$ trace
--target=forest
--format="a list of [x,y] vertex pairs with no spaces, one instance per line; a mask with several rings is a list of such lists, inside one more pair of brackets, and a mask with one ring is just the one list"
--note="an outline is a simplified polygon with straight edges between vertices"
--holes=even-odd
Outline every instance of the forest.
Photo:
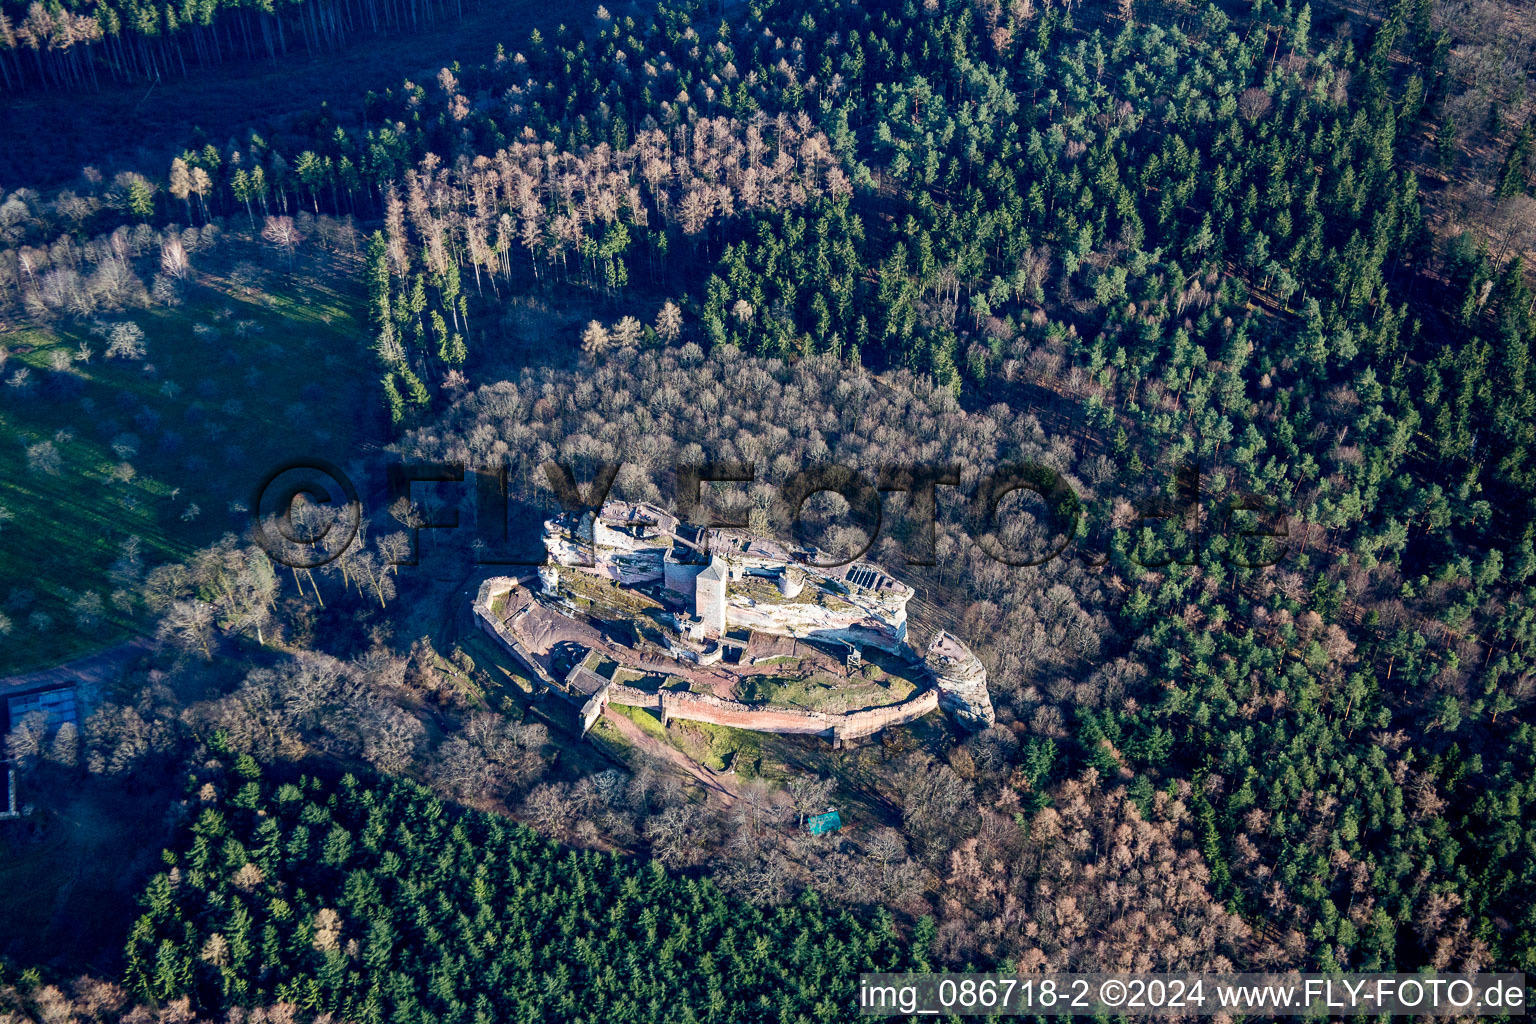
[[[155,161],[107,159],[59,188],[12,188],[0,202],[0,439],[17,461],[0,482],[0,630],[8,672],[137,641],[80,725],[13,721],[5,750],[42,813],[0,835],[0,881],[47,877],[41,854],[84,842],[64,810],[102,805],[138,778],[153,809],[100,826],[136,831],[149,853],[1,939],[0,1014],[163,1020],[844,1019],[864,965],[1033,970],[1536,970],[1536,722],[1535,453],[1536,17],[1502,0],[1409,0],[1353,5],[928,0],[854,5],[793,0],[722,6],[668,1],[649,10],[617,5],[497,41],[495,53],[368,92],[355,119],[328,103],[224,138],[195,130]],[[781,532],[773,488],[808,465],[834,460],[874,475],[894,459],[961,465],[961,486],[943,488],[932,565],[908,564],[922,512],[894,494],[872,556],[917,586],[913,623],[955,631],[983,658],[998,724],[976,733],[927,719],[849,749],[610,715],[580,744],[461,615],[460,595],[486,573],[473,531],[423,529],[450,514],[475,522],[475,489],[420,487],[408,502],[366,501],[358,538],[323,568],[277,565],[250,535],[249,485],[267,464],[311,450],[364,479],[380,457],[506,468],[512,538],[537,548],[537,522],[559,504],[542,467],[619,465],[613,495],[668,504],[670,468],[705,461],[750,462],[758,482],[712,493],[721,510]],[[83,89],[98,65],[131,78],[283,47],[332,48],[352,32],[407,32],[415,8],[306,2],[277,13],[8,7],[1,66],[11,89]],[[1024,460],[1061,474],[1083,505],[1072,537],[1022,498],[986,544],[959,526],[979,474]],[[138,907],[65,954],[46,948],[91,893],[129,889]],[[796,827],[832,800],[851,824],[829,838]],[[1017,568],[987,553],[1054,549],[1063,557]],[[1239,535],[1258,522],[1277,534],[1262,558]]]
[[452,811],[431,793],[402,782],[373,788],[348,775],[332,786],[301,776],[296,783],[263,785],[254,759],[218,766],[226,787],[192,777],[202,809],[191,829],[192,845],[147,884],[144,914],[133,927],[126,956],[126,986],[142,999],[168,1001],[197,992],[201,1002],[287,1002],[354,1020],[716,1020],[758,1017],[773,990],[780,1019],[825,1019],[849,999],[855,970],[893,970],[923,963],[921,948],[900,943],[888,914],[869,924],[821,906],[813,895],[769,912],[727,902],[709,882],[673,880],[659,867],[589,852],[564,851],[528,830],[482,814]]
[[342,47],[349,38],[384,33],[405,35],[464,14],[462,0],[451,5],[424,0],[342,3],[306,0],[294,4],[189,2],[159,4],[137,0],[91,3],[30,0],[7,0],[0,8],[0,85],[9,92],[30,88],[73,90],[96,88],[103,83],[147,81],[186,76],[189,71],[216,67],[226,61],[264,57],[274,60],[294,50],[313,54]]

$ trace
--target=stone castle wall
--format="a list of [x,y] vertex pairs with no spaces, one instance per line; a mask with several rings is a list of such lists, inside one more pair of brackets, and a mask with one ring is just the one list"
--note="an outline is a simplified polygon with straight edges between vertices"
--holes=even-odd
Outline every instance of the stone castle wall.
[[625,706],[658,709],[667,717],[769,733],[824,736],[836,740],[856,739],[872,735],[885,728],[913,721],[938,709],[938,692],[930,688],[898,704],[839,714],[791,708],[767,708],[724,699],[712,695],[671,691],[649,692],[621,685],[611,685],[606,690],[608,702]]
[[[864,634],[855,641],[897,650],[906,640],[906,605],[912,594],[911,587],[872,589],[808,566],[790,562],[788,550],[775,555],[740,545],[724,545],[709,561],[722,560],[729,578],[718,583],[703,575],[708,565],[677,562],[672,554],[674,521],[657,511],[654,520],[634,520],[640,535],[606,525],[600,517],[586,519],[571,532],[559,517],[546,522],[543,536],[550,562],[629,586],[659,581],[691,611],[701,616],[711,631],[719,634],[732,627],[791,635],[820,635],[856,640],[852,628],[858,626]],[[754,601],[737,590],[743,575],[753,570],[771,570],[772,586],[779,587],[778,574],[793,569],[796,578],[784,600]],[[793,601],[808,586],[826,586],[835,599],[827,601]]]
[[501,643],[520,665],[548,688],[558,690],[558,684],[542,667],[503,620],[491,611],[497,599],[510,593],[519,581],[510,577],[498,577],[487,580],[481,585],[472,608],[476,620],[482,630]]
[[704,694],[672,691],[652,692],[612,683],[591,699],[572,698],[539,664],[518,638],[514,630],[491,610],[497,599],[510,593],[519,582],[511,577],[497,577],[482,583],[472,609],[479,626],[510,652],[518,663],[543,683],[548,691],[599,709],[602,703],[656,709],[668,717],[767,733],[798,735],[819,735],[838,741],[867,737],[889,727],[913,722],[940,707],[940,691],[931,687],[897,704],[838,714],[791,708],[766,708]]
[[699,574],[707,567],[703,564],[685,564],[666,558],[663,569],[666,589],[686,601],[691,601],[695,591],[695,582]]

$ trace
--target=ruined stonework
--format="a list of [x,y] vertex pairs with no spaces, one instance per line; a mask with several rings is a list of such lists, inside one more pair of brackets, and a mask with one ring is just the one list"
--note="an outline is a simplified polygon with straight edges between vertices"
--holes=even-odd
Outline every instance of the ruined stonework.
[[529,672],[538,681],[540,692],[546,692],[558,687],[558,683],[529,651],[513,627],[514,623],[496,610],[497,603],[512,594],[521,582],[514,577],[495,577],[482,582],[471,610],[481,628],[498,641],[510,652],[521,668]]
[[[921,716],[925,707],[941,706],[967,727],[981,728],[995,721],[983,666],[952,634],[940,633],[922,660],[907,642],[907,607],[914,589],[870,562],[820,567],[821,552],[792,548],[739,529],[696,528],[652,504],[608,501],[600,510],[558,515],[543,524],[548,561],[538,573],[542,601],[574,610],[569,595],[604,598],[608,588],[583,586],[584,578],[608,581],[662,605],[654,619],[667,632],[652,638],[653,647],[680,663],[701,668],[720,665],[727,645],[740,657],[744,637],[776,636],[847,647],[842,673],[855,673],[862,665],[861,649],[878,648],[914,662],[921,660],[934,685],[897,706],[867,710],[849,718],[717,702],[718,698],[670,694],[662,699],[662,711],[683,718],[711,715],[698,719],[766,731],[811,732],[842,739],[871,734],[889,724]],[[586,726],[625,688],[614,686],[597,696],[584,692]],[[520,632],[516,621],[485,623],[505,643]],[[531,652],[513,647],[520,659]]]
[[[539,694],[560,696],[577,710],[576,720],[580,733],[584,736],[609,704],[657,709],[664,723],[669,717],[768,733],[818,735],[839,743],[871,736],[888,727],[912,722],[939,708],[939,693],[930,687],[894,704],[839,713],[824,712],[788,707],[765,707],[689,692],[650,692],[610,682],[579,665],[571,669],[562,682],[551,676],[541,656],[528,648],[529,637],[520,632],[526,615],[535,608],[539,599],[527,586],[531,581],[499,576],[482,582],[471,610],[482,629],[501,644],[538,682]],[[534,633],[530,640],[542,649],[549,640]]]
[[725,635],[727,616],[727,592],[728,570],[720,559],[715,559],[695,579],[695,615],[704,625],[706,634],[718,637]]
[[829,713],[789,707],[766,708],[723,699],[711,695],[682,692],[649,693],[624,686],[612,685],[605,690],[605,702],[627,706],[656,708],[664,718],[696,721],[759,732],[823,736],[836,742],[864,738],[892,726],[910,723],[939,708],[938,694],[931,689],[920,692],[897,704],[842,713]]
[[995,715],[986,685],[986,670],[978,658],[957,638],[941,630],[932,640],[925,656],[925,663],[933,675],[941,706],[960,722],[973,728],[984,728],[995,723]]
[[702,621],[706,636],[719,637],[732,628],[874,645],[894,651],[905,647],[906,606],[915,591],[872,563],[823,568],[803,563],[816,561],[815,551],[792,551],[769,539],[738,530],[694,528],[652,504],[609,501],[597,513],[563,514],[546,521],[543,536],[550,565],[635,587],[661,582],[670,601],[686,614]]

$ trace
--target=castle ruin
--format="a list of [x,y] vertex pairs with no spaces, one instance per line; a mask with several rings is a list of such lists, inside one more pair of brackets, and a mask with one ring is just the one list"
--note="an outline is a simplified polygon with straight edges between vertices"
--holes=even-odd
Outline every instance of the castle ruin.
[[[809,563],[816,551],[796,551],[743,530],[692,527],[652,504],[611,501],[595,512],[561,514],[545,522],[543,537],[549,559],[538,571],[536,592],[507,577],[485,581],[473,607],[479,622],[540,682],[541,691],[559,693],[579,707],[580,730],[587,731],[609,703],[653,708],[661,715],[766,732],[820,734],[839,741],[867,736],[942,708],[967,728],[982,728],[995,721],[982,664],[954,635],[941,631],[921,655],[908,644],[907,604],[915,591],[871,562],[824,568]],[[861,696],[829,710],[737,699],[733,686],[771,677],[785,663],[799,666],[837,691],[856,695],[886,674],[866,661],[871,650],[907,680],[884,700]],[[587,624],[579,609],[588,606],[631,610],[620,617],[634,631],[633,640],[615,640],[610,623]],[[635,683],[637,677],[675,681],[650,690]],[[607,677],[593,669],[598,662],[609,665]]]
[[658,582],[679,606],[679,631],[717,640],[734,628],[825,639],[897,650],[906,644],[908,603],[915,591],[867,561],[827,568],[805,564],[812,552],[796,551],[741,530],[691,526],[651,504],[608,501],[599,512],[561,514],[545,523],[544,541],[549,557],[540,577],[546,593],[556,592],[561,574],[582,573],[634,588]]

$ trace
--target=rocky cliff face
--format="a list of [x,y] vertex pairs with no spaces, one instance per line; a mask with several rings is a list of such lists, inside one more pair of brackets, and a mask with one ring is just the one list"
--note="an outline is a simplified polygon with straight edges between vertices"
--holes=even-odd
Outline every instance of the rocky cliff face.
[[835,604],[812,601],[755,601],[743,595],[732,594],[725,611],[730,627],[751,629],[766,633],[832,639],[842,639],[861,644],[871,644],[892,651],[901,648],[904,633],[877,609],[872,611],[867,603],[838,600]]
[[543,540],[551,564],[571,567],[630,586],[662,579],[666,544],[660,541],[651,543],[608,531],[622,543],[592,545],[589,535],[567,533],[552,521],[546,524]]
[[960,722],[971,728],[980,729],[995,724],[995,714],[986,685],[986,670],[979,660],[959,639],[941,630],[929,645],[924,661],[934,677],[940,705]]

